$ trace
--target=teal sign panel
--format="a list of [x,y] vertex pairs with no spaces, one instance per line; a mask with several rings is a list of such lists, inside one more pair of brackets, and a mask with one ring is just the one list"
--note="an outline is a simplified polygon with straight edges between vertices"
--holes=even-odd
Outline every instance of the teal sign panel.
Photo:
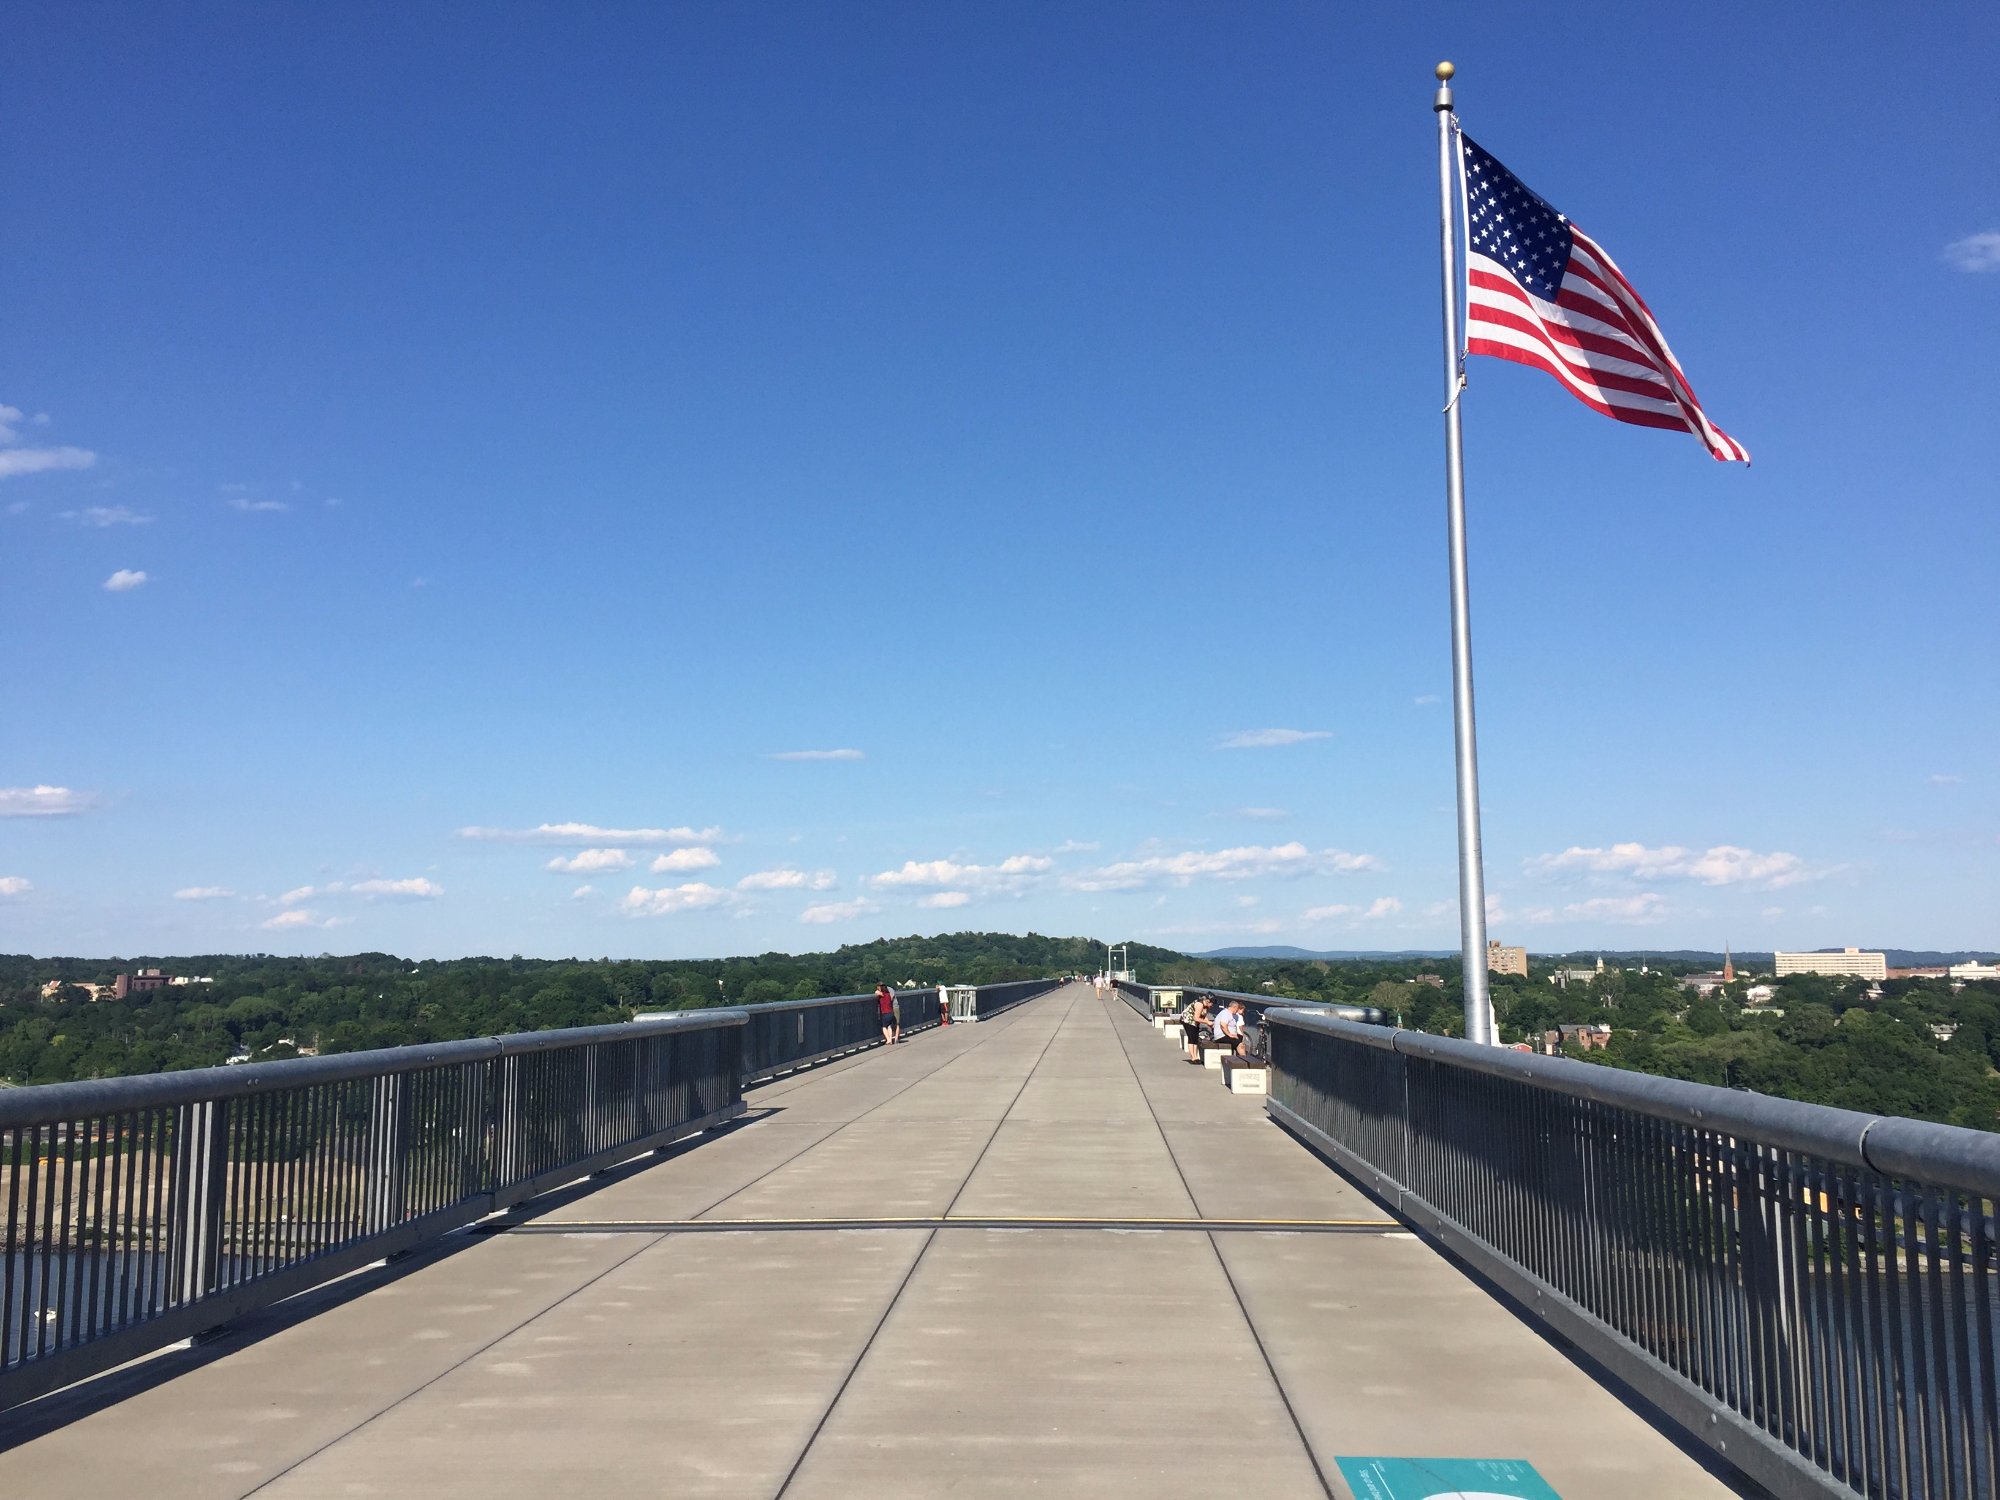
[[1357,1500],[1561,1500],[1559,1496],[1527,1461],[1506,1459],[1408,1458],[1402,1457],[1338,1457],[1335,1461]]

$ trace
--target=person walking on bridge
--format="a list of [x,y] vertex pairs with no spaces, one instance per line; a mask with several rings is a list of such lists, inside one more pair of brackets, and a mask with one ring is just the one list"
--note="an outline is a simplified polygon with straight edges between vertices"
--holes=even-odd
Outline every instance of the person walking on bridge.
[[890,987],[884,982],[878,985],[876,992],[879,1019],[885,1045],[892,1045],[900,1041],[900,1020],[896,998]]

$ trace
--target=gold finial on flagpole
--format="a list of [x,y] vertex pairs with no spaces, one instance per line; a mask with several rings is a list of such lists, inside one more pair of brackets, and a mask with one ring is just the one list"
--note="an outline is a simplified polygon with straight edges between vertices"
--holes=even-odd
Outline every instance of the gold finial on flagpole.
[[1455,65],[1447,59],[1437,64],[1434,70],[1435,76],[1442,82],[1449,82],[1455,75]]
[[1433,72],[1440,83],[1434,99],[1434,110],[1438,112],[1447,112],[1453,109],[1453,99],[1450,81],[1455,75],[1455,66],[1450,60],[1438,62]]

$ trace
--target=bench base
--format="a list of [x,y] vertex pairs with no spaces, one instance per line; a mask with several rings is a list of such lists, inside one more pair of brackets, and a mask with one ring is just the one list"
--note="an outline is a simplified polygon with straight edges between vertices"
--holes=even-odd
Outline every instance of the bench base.
[[1224,1084],[1233,1094],[1256,1095],[1269,1095],[1269,1064],[1230,1056],[1221,1066]]

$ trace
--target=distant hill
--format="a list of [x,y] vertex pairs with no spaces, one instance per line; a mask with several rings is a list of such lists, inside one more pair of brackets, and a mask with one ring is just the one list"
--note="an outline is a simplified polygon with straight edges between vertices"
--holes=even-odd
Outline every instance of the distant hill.
[[1215,959],[1372,960],[1457,957],[1457,950],[1349,950],[1313,951],[1290,946],[1274,946],[1229,948],[1190,955],[1198,958]]

